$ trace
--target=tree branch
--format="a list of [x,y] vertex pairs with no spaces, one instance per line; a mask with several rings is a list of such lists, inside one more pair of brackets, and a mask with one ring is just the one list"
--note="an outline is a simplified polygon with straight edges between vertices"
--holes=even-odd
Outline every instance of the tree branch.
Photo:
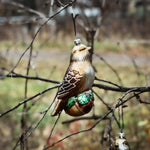
[[54,86],[42,91],[35,95],[25,99],[17,104],[17,105],[8,110],[1,114],[0,113],[0,117],[1,117],[16,109],[23,104],[37,97],[38,96],[43,94],[49,91],[50,90],[54,89],[59,87],[59,85],[55,86]]
[[109,86],[102,84],[94,83],[93,86],[94,87],[100,88],[101,89],[113,91],[120,92],[126,92],[130,90],[135,89],[134,91],[137,92],[149,92],[150,90],[150,86],[136,87],[127,87],[121,86],[117,87]]
[[60,82],[55,80],[48,79],[36,76],[37,77],[30,76],[19,74],[13,72],[13,73],[8,74],[4,77],[9,77],[13,78],[11,77],[16,78],[21,78],[34,80],[38,80],[46,82],[52,82],[50,83],[60,84]]
[[[68,120],[63,121],[62,124],[66,124],[74,122],[80,120],[92,120],[90,119],[96,120],[102,117],[103,116],[93,115],[91,116],[89,116],[79,117]],[[109,119],[107,117],[103,119]]]
[[[104,84],[96,83],[93,84],[93,87],[95,87],[105,90],[107,90],[119,92],[125,92],[129,90],[134,89],[136,88],[135,92],[146,92],[150,91],[150,86],[136,87],[127,87],[121,86],[109,81],[100,79],[96,77],[95,78],[96,81],[100,81],[111,84],[111,85],[115,85],[113,86],[109,86]],[[9,74],[4,77],[8,77],[21,78],[22,78],[34,80],[38,80],[46,82],[52,82],[50,83],[60,84],[61,82],[54,80],[44,78],[40,77],[36,77],[23,75],[19,74],[13,72],[13,74]]]

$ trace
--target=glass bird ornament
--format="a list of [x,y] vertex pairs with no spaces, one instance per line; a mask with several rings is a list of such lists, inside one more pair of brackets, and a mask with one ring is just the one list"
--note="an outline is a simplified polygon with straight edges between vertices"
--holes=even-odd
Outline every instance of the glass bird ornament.
[[[89,105],[89,107],[86,107],[84,108],[85,104],[80,104],[80,99],[87,99],[83,97],[87,94],[86,93],[85,91],[91,90],[95,77],[95,72],[94,67],[93,67],[91,58],[92,54],[91,47],[87,47],[86,45],[80,43],[82,42],[78,39],[74,41],[75,45],[72,50],[70,58],[70,62],[61,85],[60,86],[58,89],[56,96],[56,100],[55,101],[56,103],[52,112],[52,116],[55,116],[59,114],[65,109],[67,113],[71,115],[76,114],[76,116],[83,113],[84,114],[84,111],[89,111],[90,110],[86,108],[90,108],[92,105],[92,101],[90,101],[85,105]],[[78,115],[77,111],[75,114],[75,109],[71,108],[70,109],[66,109],[66,105],[68,104],[68,100],[71,98],[73,100],[70,101],[74,101],[74,99],[76,99],[75,105],[76,109],[81,110],[81,111]],[[79,98],[76,97],[78,95],[81,95],[77,97]],[[74,98],[71,97],[73,97],[75,96],[75,98]],[[74,114],[73,112],[74,109]]]

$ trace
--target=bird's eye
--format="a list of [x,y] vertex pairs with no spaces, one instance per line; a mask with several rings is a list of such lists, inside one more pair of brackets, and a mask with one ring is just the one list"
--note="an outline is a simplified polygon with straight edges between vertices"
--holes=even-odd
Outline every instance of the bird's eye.
[[78,51],[82,51],[86,49],[87,48],[83,48]]

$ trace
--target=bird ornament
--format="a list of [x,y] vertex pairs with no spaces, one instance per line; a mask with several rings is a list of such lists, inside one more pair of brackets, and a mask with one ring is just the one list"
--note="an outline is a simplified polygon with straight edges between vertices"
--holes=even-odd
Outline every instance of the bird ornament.
[[116,150],[130,150],[130,148],[128,142],[125,137],[125,134],[121,132],[120,134],[119,132],[119,136],[120,137],[116,138],[115,144]]
[[87,113],[92,109],[93,105],[94,98],[92,90],[92,86],[95,78],[95,74],[94,67],[93,67],[91,59],[92,55],[91,47],[87,47],[86,45],[82,44],[81,43],[80,39],[77,39],[74,41],[75,45],[73,48],[71,53],[69,66],[67,70],[63,79],[62,83],[58,89],[56,96],[55,104],[54,108],[52,112],[52,116],[55,116],[59,114],[64,110],[68,115],[75,116],[79,116],[83,115]]

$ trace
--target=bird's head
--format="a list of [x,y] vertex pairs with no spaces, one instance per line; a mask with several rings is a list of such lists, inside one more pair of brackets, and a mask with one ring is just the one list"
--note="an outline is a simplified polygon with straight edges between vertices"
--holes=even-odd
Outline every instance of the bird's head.
[[92,55],[91,51],[91,47],[88,47],[82,44],[79,44],[75,46],[74,47],[71,54],[71,61],[70,59],[71,62],[76,61],[90,61],[91,55]]

